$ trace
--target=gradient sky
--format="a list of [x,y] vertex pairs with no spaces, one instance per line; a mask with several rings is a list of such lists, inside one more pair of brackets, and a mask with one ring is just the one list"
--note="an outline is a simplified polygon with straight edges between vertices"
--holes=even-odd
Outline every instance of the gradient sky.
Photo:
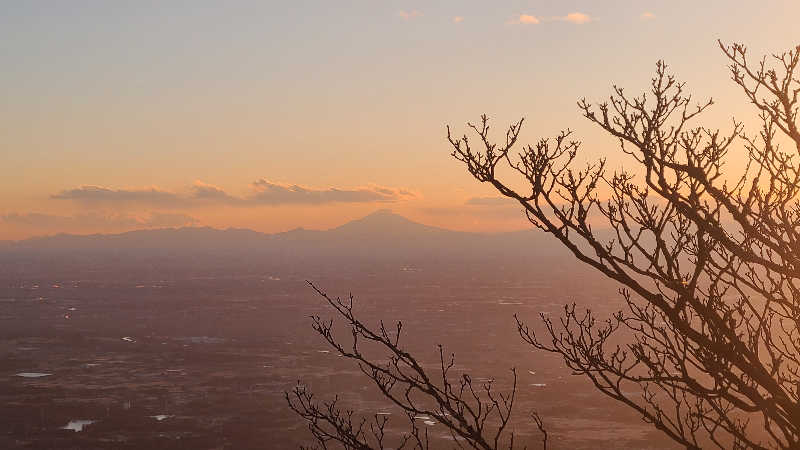
[[97,1],[0,1],[0,137],[0,239],[15,239],[58,232],[89,233],[192,224],[276,232],[298,227],[329,228],[385,207],[421,222],[461,230],[506,230],[526,227],[518,208],[486,199],[496,194],[474,181],[451,156],[445,137],[446,123],[463,132],[465,123],[487,112],[498,131],[523,115],[527,118],[522,140],[529,143],[570,126],[582,140],[586,159],[608,156],[613,167],[631,163],[618,156],[614,143],[580,117],[574,102],[581,97],[603,99],[614,82],[636,93],[647,85],[657,60],[663,58],[697,98],[713,97],[717,104],[706,116],[707,123],[725,127],[732,116],[749,121],[753,112],[729,80],[716,40],[745,42],[755,55],[785,50],[798,44],[799,1],[758,1],[375,1],[208,2],[196,1]]

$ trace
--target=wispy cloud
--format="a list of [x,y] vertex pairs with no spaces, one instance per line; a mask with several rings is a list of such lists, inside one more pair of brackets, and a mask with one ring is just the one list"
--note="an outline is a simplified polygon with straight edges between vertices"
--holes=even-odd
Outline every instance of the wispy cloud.
[[146,219],[140,219],[142,226],[149,227],[173,227],[195,225],[199,223],[199,221],[193,217],[182,213],[175,213],[153,212]]
[[324,188],[315,188],[276,182],[260,179],[250,184],[248,193],[242,196],[231,195],[220,187],[198,181],[186,191],[180,193],[163,190],[155,187],[140,189],[117,189],[90,185],[64,190],[50,197],[59,200],[69,200],[89,206],[114,206],[143,205],[153,207],[191,207],[215,204],[238,206],[338,203],[380,203],[395,202],[414,198],[418,195],[407,189],[372,185],[363,187],[345,188],[332,187]]
[[42,232],[50,232],[57,231],[66,232],[92,230],[113,230],[143,228],[153,228],[176,227],[194,225],[198,223],[197,219],[185,214],[177,213],[152,212],[144,216],[138,216],[123,214],[89,212],[72,216],[64,216],[33,212],[28,213],[11,213],[0,216],[0,222],[13,226],[17,226],[29,228]]
[[543,22],[567,22],[580,25],[597,20],[596,19],[587,14],[579,12],[573,12],[563,16],[557,16],[543,17],[526,14],[522,14],[506,22],[508,24],[517,24],[526,25],[539,24]]
[[174,205],[182,203],[183,199],[176,194],[168,191],[162,190],[156,187],[137,189],[114,189],[93,185],[85,185],[77,188],[64,190],[50,197],[54,199],[65,200],[72,200],[84,203],[139,203],[155,205]]
[[653,19],[656,17],[655,14],[654,14],[650,12],[645,12],[641,14],[640,17],[643,20],[648,20]]
[[517,17],[512,19],[507,22],[509,24],[518,24],[525,25],[538,24],[542,21],[535,16],[526,14],[521,14]]
[[575,24],[583,24],[594,21],[594,19],[588,15],[580,12],[573,12],[557,19],[559,20],[569,22]]
[[260,204],[278,205],[283,204],[310,204],[333,203],[337,202],[348,203],[394,202],[415,197],[413,193],[407,190],[375,186],[347,189],[334,188],[320,189],[271,182],[263,179],[255,182],[251,185],[254,193],[248,200]]
[[464,18],[461,16],[456,16],[452,18],[453,23],[459,23],[463,22]]
[[226,203],[231,203],[241,201],[241,199],[228,194],[223,189],[216,186],[199,181],[195,181],[194,185],[190,188],[190,198],[197,200],[214,201]]
[[518,205],[517,201],[507,197],[474,197],[468,199],[465,203],[465,205],[475,206],[492,207],[503,206],[501,207],[513,206]]
[[418,17],[422,16],[421,12],[417,10],[413,10],[409,11],[402,10],[398,12],[398,16],[399,16],[404,20],[409,20]]
[[525,217],[521,207],[517,201],[506,197],[473,197],[468,199],[461,204],[454,204],[446,206],[432,207],[424,207],[417,209],[424,214],[436,217],[447,217],[451,219],[459,218],[469,221],[491,219],[489,220],[512,221],[517,221],[521,222]]

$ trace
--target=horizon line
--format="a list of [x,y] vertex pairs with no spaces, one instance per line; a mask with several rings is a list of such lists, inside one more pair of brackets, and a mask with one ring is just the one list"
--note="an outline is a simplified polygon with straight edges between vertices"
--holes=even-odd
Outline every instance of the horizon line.
[[514,233],[531,230],[531,228],[521,228],[516,230],[496,231],[463,231],[431,225],[415,221],[395,212],[391,209],[387,208],[381,208],[361,217],[346,221],[338,225],[325,229],[307,228],[303,226],[295,227],[284,231],[272,232],[264,232],[248,228],[231,227],[223,228],[219,228],[207,225],[186,225],[174,227],[164,227],[140,228],[117,232],[101,233],[89,233],[83,234],[77,233],[61,232],[32,236],[21,239],[0,239],[0,242],[13,243],[19,243],[28,241],[52,238],[61,236],[78,237],[90,237],[117,236],[131,233],[153,231],[196,229],[206,229],[218,231],[247,231],[268,236],[274,235],[278,235],[295,231],[328,232],[351,223],[359,221],[378,214],[385,213],[399,217],[413,224],[419,225],[434,229],[455,233],[481,234],[486,235]]

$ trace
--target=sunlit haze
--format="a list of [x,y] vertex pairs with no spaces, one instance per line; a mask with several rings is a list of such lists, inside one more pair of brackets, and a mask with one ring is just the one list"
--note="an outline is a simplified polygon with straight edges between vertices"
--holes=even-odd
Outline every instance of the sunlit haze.
[[800,448],[800,39],[800,0],[507,0],[252,0],[0,1],[0,449],[362,449],[611,449]]
[[80,234],[184,226],[234,227],[274,233],[295,228],[327,229],[387,207],[415,221],[455,230],[494,231],[523,229],[527,223],[515,205],[496,200],[494,189],[476,183],[450,155],[445,128],[448,123],[459,134],[483,113],[488,114],[499,137],[508,122],[527,117],[521,140],[526,144],[570,127],[584,143],[582,158],[608,156],[611,169],[627,164],[612,141],[579,116],[577,99],[603,100],[615,83],[637,93],[646,87],[658,59],[664,59],[698,100],[713,97],[716,104],[704,117],[707,124],[729,128],[731,117],[750,118],[754,113],[731,81],[716,41],[746,43],[755,56],[782,51],[796,42],[800,1],[527,1],[485,2],[471,1],[105,2],[0,2],[0,155],[0,238],[13,240],[65,232]]

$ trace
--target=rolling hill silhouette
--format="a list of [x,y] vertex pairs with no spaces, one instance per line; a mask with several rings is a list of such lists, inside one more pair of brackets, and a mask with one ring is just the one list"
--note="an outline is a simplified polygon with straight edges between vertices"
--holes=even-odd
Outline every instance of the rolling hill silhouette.
[[486,236],[520,233],[473,233],[453,231],[421,224],[384,209],[329,230],[309,230],[301,228],[285,232],[271,234],[245,229],[218,229],[207,227],[190,227],[138,230],[115,234],[100,234],[84,235],[64,234],[32,238],[20,241],[5,241],[7,248],[46,250],[75,250],[100,249],[115,250],[130,249],[134,250],[154,249],[195,250],[229,248],[235,249],[246,248],[258,249],[271,247],[283,242],[290,242],[294,244],[329,245],[339,241],[355,240],[366,243],[387,245],[400,244],[404,246],[431,239],[442,240],[467,240]]
[[497,233],[458,232],[420,224],[387,210],[379,211],[329,230],[313,230],[297,229],[280,233],[268,234],[245,229],[217,229],[206,227],[142,230],[113,234],[77,235],[63,234],[6,243],[0,250],[0,263],[12,272],[19,272],[22,267],[49,267],[67,269],[71,266],[92,266],[92,270],[115,271],[142,267],[181,268],[200,267],[238,271],[272,267],[330,267],[379,263],[428,264],[466,263],[483,264],[551,265],[557,262],[572,262],[572,258],[555,239],[538,230]]

